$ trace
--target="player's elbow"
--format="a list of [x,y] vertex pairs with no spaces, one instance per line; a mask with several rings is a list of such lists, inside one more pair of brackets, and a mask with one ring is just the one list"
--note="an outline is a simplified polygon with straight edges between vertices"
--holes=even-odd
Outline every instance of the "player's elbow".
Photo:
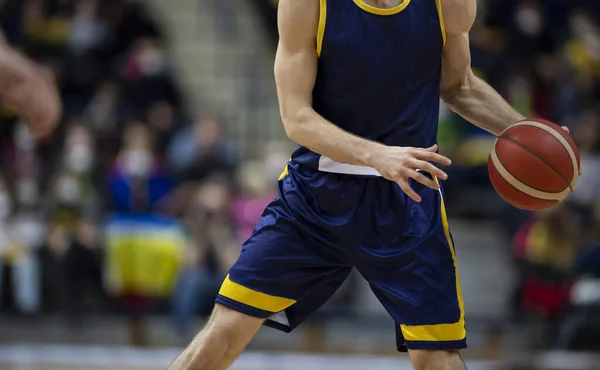
[[300,145],[302,140],[302,130],[308,118],[306,109],[300,109],[290,112],[282,111],[281,115],[284,129],[288,138],[293,141]]
[[469,94],[473,89],[473,87],[476,83],[477,78],[470,69],[462,78],[456,80],[449,84],[443,84],[442,88],[440,91],[442,100],[449,106],[453,107],[460,104],[460,102],[464,96]]
[[290,140],[295,141],[295,137],[297,136],[297,129],[298,125],[296,120],[292,117],[287,116],[282,116],[282,120],[285,132],[287,136]]
[[454,105],[454,102],[458,99],[456,98],[460,95],[461,87],[459,84],[455,84],[457,85],[448,86],[444,88],[440,91],[442,100],[448,105],[450,106]]

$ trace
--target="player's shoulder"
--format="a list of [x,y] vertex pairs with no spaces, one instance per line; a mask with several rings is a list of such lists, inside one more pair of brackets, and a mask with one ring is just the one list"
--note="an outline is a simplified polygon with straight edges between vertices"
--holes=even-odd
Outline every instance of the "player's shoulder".
[[320,0],[279,0],[278,5],[278,9],[280,17],[289,15],[290,16],[296,15],[295,19],[296,18],[301,17],[309,17],[313,18],[318,15],[320,6]]
[[440,0],[442,8],[442,14],[443,14],[446,32],[450,34],[460,34],[469,32],[475,20],[477,9],[477,0]]
[[288,29],[294,33],[304,34],[305,33],[316,33],[320,14],[320,0],[279,0],[278,7],[278,20],[280,31],[283,29]]

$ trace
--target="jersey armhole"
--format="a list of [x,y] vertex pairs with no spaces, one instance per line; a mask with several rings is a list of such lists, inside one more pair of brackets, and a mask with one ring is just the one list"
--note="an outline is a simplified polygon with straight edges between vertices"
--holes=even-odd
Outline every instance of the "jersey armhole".
[[322,50],[325,28],[327,12],[327,0],[319,0],[320,4],[319,11],[319,18],[317,34],[316,41],[316,52],[318,57],[320,57]]
[[441,0],[436,0],[436,4],[438,13],[440,26],[442,35],[443,43],[444,48],[446,44],[447,37],[444,20],[442,8]]

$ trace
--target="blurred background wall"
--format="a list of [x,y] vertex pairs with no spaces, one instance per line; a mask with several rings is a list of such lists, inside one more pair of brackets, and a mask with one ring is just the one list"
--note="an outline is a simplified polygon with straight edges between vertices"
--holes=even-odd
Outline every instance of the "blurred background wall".
[[[29,136],[16,110],[4,103],[0,109],[0,342],[9,345],[25,342],[147,346],[183,346],[197,330],[210,310],[219,285],[267,203],[276,195],[276,181],[294,147],[283,132],[279,118],[272,69],[276,40],[276,0],[0,0],[0,23],[7,41],[51,70],[60,84],[65,114],[59,129],[51,139],[38,142]],[[468,358],[483,360],[512,359],[545,350],[600,351],[600,289],[596,279],[600,274],[600,4],[598,0],[480,0],[479,14],[471,35],[473,67],[525,115],[544,117],[569,127],[582,153],[583,175],[569,201],[543,213],[526,213],[510,207],[494,193],[487,176],[487,157],[494,139],[442,107],[439,135],[440,149],[454,160],[446,183],[448,210],[457,247],[466,305],[470,347]],[[359,276],[352,276],[332,301],[294,336],[263,330],[251,349],[388,355],[394,353],[392,323]]]

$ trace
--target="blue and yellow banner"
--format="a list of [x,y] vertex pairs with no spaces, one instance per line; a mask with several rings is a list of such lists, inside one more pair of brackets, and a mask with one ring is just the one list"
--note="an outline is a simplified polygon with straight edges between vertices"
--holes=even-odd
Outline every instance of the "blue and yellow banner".
[[169,296],[180,268],[181,257],[186,243],[186,237],[183,229],[176,220],[168,218],[155,216],[121,216],[117,215],[110,218],[106,224],[105,231],[107,257],[105,281],[109,292],[114,295],[139,295],[147,297],[165,297]]

